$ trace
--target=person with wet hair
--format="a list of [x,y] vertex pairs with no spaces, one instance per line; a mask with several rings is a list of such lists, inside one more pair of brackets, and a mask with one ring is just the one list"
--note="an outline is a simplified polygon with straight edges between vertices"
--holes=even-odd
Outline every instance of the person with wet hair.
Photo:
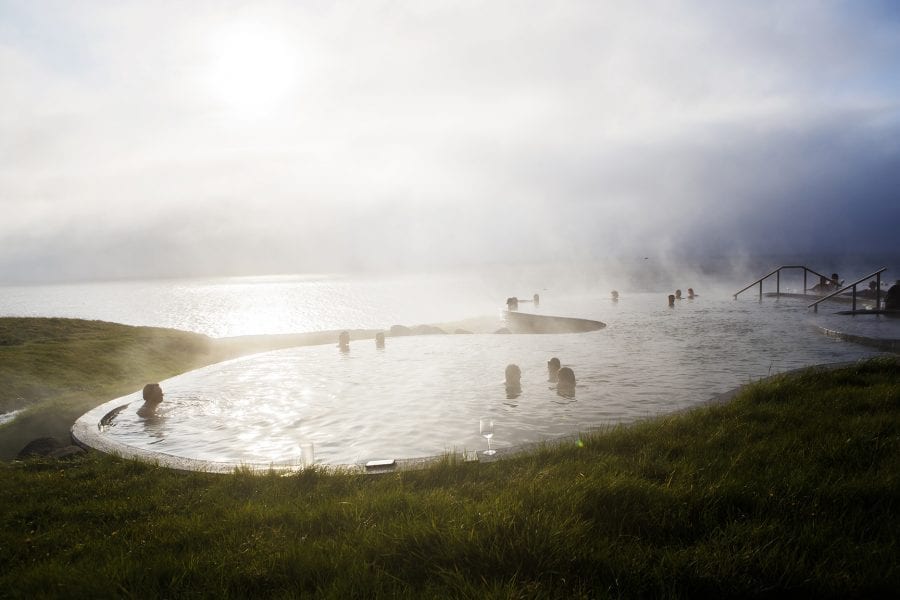
[[888,311],[900,311],[900,280],[897,280],[887,291],[884,302],[884,309]]
[[149,418],[155,416],[158,405],[163,401],[164,395],[163,391],[158,383],[149,383],[144,386],[142,393],[144,403],[137,411],[138,415],[144,418]]
[[668,297],[668,306],[670,307],[674,307],[675,305],[675,300],[676,298],[674,294],[670,294]]
[[678,288],[675,292],[675,299],[677,300],[681,300],[682,298],[682,291],[679,289]]
[[557,382],[559,369],[560,371],[561,364],[560,360],[556,356],[547,361],[548,373],[548,382]]
[[693,299],[697,296],[696,295],[694,291],[693,288],[688,288],[687,292],[688,294],[688,299]]
[[574,397],[576,382],[574,373],[572,369],[568,367],[561,367],[558,372],[557,393],[562,396],[567,397]]
[[822,293],[828,290],[829,286],[829,280],[824,276],[820,276],[819,282],[815,285],[809,290],[818,293]]
[[507,398],[516,398],[521,392],[521,370],[519,366],[515,364],[507,364],[505,371],[505,386],[507,394]]

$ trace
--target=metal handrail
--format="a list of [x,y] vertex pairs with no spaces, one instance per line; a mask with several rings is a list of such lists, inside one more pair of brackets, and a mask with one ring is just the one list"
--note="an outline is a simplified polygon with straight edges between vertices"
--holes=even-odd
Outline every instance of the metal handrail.
[[876,278],[876,309],[880,307],[881,285],[881,273],[888,269],[884,267],[877,271],[863,277],[839,289],[809,305],[808,308],[813,308],[816,313],[818,309],[818,304],[833,297],[834,296],[852,288],[852,311],[856,311],[856,307],[857,285],[874,277]]
[[773,275],[776,275],[776,293],[780,294],[780,272],[784,269],[804,269],[804,294],[806,293],[807,287],[807,273],[810,272],[822,278],[829,279],[829,277],[802,265],[790,265],[788,266],[781,266],[750,284],[733,295],[734,299],[741,293],[758,284],[759,286],[759,296],[761,300],[763,295],[762,288],[763,281]]

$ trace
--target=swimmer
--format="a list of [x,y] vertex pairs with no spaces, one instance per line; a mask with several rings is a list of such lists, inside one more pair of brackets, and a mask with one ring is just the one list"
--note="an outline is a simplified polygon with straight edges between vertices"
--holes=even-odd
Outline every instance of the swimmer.
[[385,336],[383,332],[377,332],[375,338],[376,348],[384,349],[385,345]]
[[343,351],[349,351],[350,336],[348,331],[342,331],[339,335],[339,344],[338,342],[339,348]]
[[557,393],[562,396],[567,397],[574,397],[576,382],[574,373],[572,369],[568,367],[563,367],[559,369],[558,376]]
[[619,297],[619,295],[618,291],[614,290],[612,292],[611,290],[611,295],[612,299],[614,302],[618,301]]
[[142,394],[145,403],[138,409],[137,414],[144,418],[148,418],[156,416],[156,410],[158,406],[163,400],[164,394],[158,383],[150,383],[144,386]]
[[505,370],[505,387],[508,399],[513,399],[518,397],[521,393],[521,370],[516,364],[508,364]]
[[810,291],[821,293],[829,290],[830,285],[828,279],[824,276],[820,276],[819,283],[812,287]]
[[677,300],[681,300],[682,298],[682,293],[680,289],[677,289],[675,292],[675,299]]
[[692,299],[696,297],[696,295],[694,292],[693,288],[688,288],[687,293],[688,291],[688,299]]
[[548,371],[548,382],[557,382],[558,377],[558,373],[560,369],[561,364],[559,358],[554,357],[547,361]]
[[513,364],[508,364],[505,370],[505,382],[507,386],[516,386],[520,385],[521,379],[521,369],[517,365]]
[[674,307],[676,298],[675,295],[671,294],[668,297],[668,306],[670,307]]
[[897,280],[887,291],[884,301],[884,309],[888,311],[900,311],[900,280]]
[[536,306],[534,307],[538,307],[540,303],[540,298],[539,294],[535,293],[533,296],[533,304]]

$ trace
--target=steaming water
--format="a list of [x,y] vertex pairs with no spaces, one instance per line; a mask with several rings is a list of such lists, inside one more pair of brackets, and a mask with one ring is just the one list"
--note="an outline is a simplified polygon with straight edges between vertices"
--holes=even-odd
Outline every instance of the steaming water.
[[[495,446],[506,447],[689,407],[754,379],[804,366],[854,360],[877,354],[872,349],[821,335],[816,325],[845,330],[849,322],[864,334],[900,339],[900,323],[886,319],[834,317],[834,306],[813,315],[801,299],[757,299],[751,292],[735,302],[730,295],[738,284],[718,290],[697,286],[702,296],[667,308],[664,293],[623,293],[615,304],[604,286],[536,287],[533,280],[444,275],[385,279],[352,279],[327,276],[140,282],[4,288],[0,301],[0,314],[92,318],[133,324],[175,327],[216,336],[354,328],[386,328],[391,325],[441,322],[498,313],[506,295],[542,293],[541,312],[598,319],[609,324],[605,330],[582,334],[530,335],[481,334],[388,338],[386,349],[377,350],[372,340],[354,341],[345,355],[332,345],[269,352],[216,365],[161,382],[167,395],[156,420],[138,418],[139,391],[115,403],[130,403],[101,434],[114,442],[180,457],[235,463],[297,463],[302,443],[313,442],[319,464],[353,464],[376,458],[405,458],[487,447],[478,430],[479,417],[490,416],[496,421]],[[574,370],[578,381],[575,398],[561,398],[546,380],[546,361],[555,355]],[[511,399],[503,386],[503,372],[508,362],[523,368],[522,393]]]
[[[667,308],[657,293],[623,296],[619,302],[589,296],[561,299],[551,312],[578,314],[608,322],[607,329],[583,334],[523,335],[448,335],[390,338],[382,351],[370,340],[354,341],[348,354],[331,345],[270,352],[216,365],[164,382],[167,396],[159,419],[149,422],[137,416],[138,394],[127,399],[133,403],[112,422],[105,435],[128,445],[181,457],[239,463],[297,463],[302,442],[314,442],[318,463],[353,464],[376,458],[407,458],[487,447],[478,430],[479,418],[486,416],[496,419],[495,446],[503,447],[532,442],[607,424],[625,422],[694,405],[737,386],[771,374],[810,365],[860,359],[875,354],[871,349],[822,336],[802,300],[738,301],[703,297]],[[555,355],[575,371],[578,381],[575,398],[560,397],[547,381],[546,361]],[[509,398],[502,379],[506,364],[516,363],[523,369],[522,392]]]

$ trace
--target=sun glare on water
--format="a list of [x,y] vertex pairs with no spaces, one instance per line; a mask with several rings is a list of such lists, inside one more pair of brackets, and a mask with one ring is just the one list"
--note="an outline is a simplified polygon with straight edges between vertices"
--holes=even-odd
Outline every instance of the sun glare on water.
[[213,100],[238,117],[261,117],[272,113],[285,105],[298,81],[298,50],[285,33],[275,28],[268,28],[253,24],[236,24],[215,30],[209,37],[210,68],[209,73],[209,86]]

